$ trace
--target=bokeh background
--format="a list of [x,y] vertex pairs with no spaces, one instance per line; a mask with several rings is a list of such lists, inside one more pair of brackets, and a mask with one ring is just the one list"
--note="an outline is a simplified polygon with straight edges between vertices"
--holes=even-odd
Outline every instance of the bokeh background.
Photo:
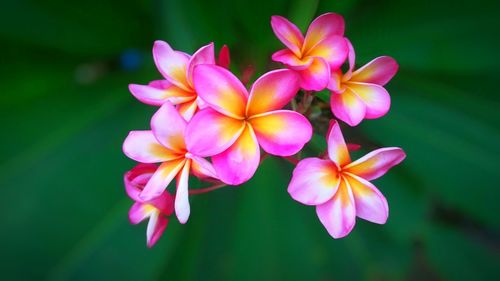
[[[498,1],[382,1],[252,0],[114,1],[6,0],[0,2],[0,114],[2,129],[0,144],[0,280],[491,280],[500,278],[500,176],[498,160],[500,155],[499,36]],[[135,100],[127,90],[128,83],[144,83],[161,77],[153,65],[151,50],[154,39],[166,40],[175,48],[191,53],[212,40],[219,47],[226,43],[231,49],[233,71],[238,73],[251,64],[259,75],[272,66],[268,57],[282,46],[272,33],[269,21],[272,14],[284,15],[304,29],[315,16],[328,11],[343,13],[347,24],[346,34],[355,45],[359,66],[380,55],[391,55],[400,62],[400,72],[388,86],[393,102],[390,113],[381,119],[368,121],[346,133],[369,149],[375,146],[402,146],[408,154],[406,161],[375,182],[390,202],[389,222],[383,227],[359,220],[353,232],[345,239],[333,240],[317,219],[314,209],[294,202],[285,191],[293,168],[289,163],[278,159],[266,160],[252,180],[243,186],[191,197],[192,215],[186,226],[173,221],[153,250],[145,246],[145,223],[134,227],[127,222],[127,210],[132,203],[124,193],[122,174],[135,164],[121,153],[121,144],[130,129],[147,129],[153,109]],[[318,136],[312,144],[318,148],[325,147]]]

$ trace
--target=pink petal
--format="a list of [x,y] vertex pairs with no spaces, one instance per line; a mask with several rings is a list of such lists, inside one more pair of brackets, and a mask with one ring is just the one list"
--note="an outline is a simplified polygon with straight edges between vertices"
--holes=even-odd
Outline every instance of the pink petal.
[[125,140],[123,144],[123,151],[126,156],[136,161],[143,163],[157,163],[179,158],[181,156],[174,151],[173,151],[161,145],[156,139],[151,131],[131,131]]
[[153,213],[148,223],[147,232],[147,246],[150,248],[154,246],[163,233],[166,228],[168,224],[168,219],[162,216],[158,213]]
[[162,194],[148,201],[144,201],[142,202],[150,204],[153,206],[157,209],[163,214],[167,216],[170,216],[174,211],[174,196],[169,193],[166,189]]
[[191,159],[188,159],[182,170],[178,175],[177,180],[177,187],[175,199],[175,209],[176,215],[178,219],[181,224],[185,224],[188,219],[190,214],[189,195],[188,189],[189,171],[191,163]]
[[226,69],[215,65],[198,65],[194,71],[194,84],[197,94],[214,109],[223,114],[236,118],[243,119],[245,115],[245,111],[247,100],[247,91],[241,82],[230,72]]
[[152,213],[156,211],[156,209],[151,205],[138,202],[135,202],[130,209],[128,214],[129,220],[131,224],[137,224],[141,222],[145,219],[149,217]]
[[199,97],[197,97],[196,102],[198,106],[199,109],[204,109],[210,107],[208,104]]
[[198,104],[197,100],[199,99],[192,99],[194,100],[188,102],[177,105],[177,110],[182,117],[187,121],[190,121],[198,109]]
[[351,126],[356,126],[362,121],[365,116],[366,111],[366,107],[362,100],[351,90],[348,87],[343,93],[339,94],[332,92],[330,99],[331,108],[334,115],[339,119],[345,122]]
[[343,92],[345,90],[345,86],[344,86],[342,81],[343,75],[341,70],[339,70],[331,72],[331,77],[329,81],[329,83],[327,87],[329,90],[339,94]]
[[200,48],[197,52],[193,54],[189,60],[187,67],[187,72],[188,82],[193,88],[193,81],[192,79],[194,67],[201,64],[215,64],[214,44],[212,43],[211,43],[207,45]]
[[317,206],[316,209],[317,214],[321,222],[333,238],[342,238],[349,234],[354,227],[356,214],[354,199],[352,192],[347,184],[345,180],[341,180],[338,190],[333,198],[325,203]]
[[329,82],[330,76],[330,68],[327,62],[323,59],[318,57],[313,57],[312,62],[307,69],[302,70],[298,71],[298,72],[301,77],[301,88],[308,91],[320,91],[326,88]]
[[350,143],[345,144],[347,145],[348,152],[349,151],[357,151],[361,149],[361,145],[360,144]]
[[234,119],[226,116],[210,108],[206,108],[198,112],[191,120],[186,128],[185,134],[185,138],[188,151],[195,155],[203,157],[212,156],[225,150],[233,144],[238,138],[244,129],[245,125],[243,121]]
[[268,72],[255,81],[251,89],[246,110],[246,116],[250,117],[250,116],[275,110],[278,110],[282,108],[291,101],[298,91],[300,86],[300,77],[293,70],[281,69]]
[[254,174],[259,164],[260,158],[260,150],[254,133],[251,126],[246,126],[245,129],[236,142],[223,152],[213,157],[212,159],[214,167],[221,181],[230,185],[238,185],[250,179]]
[[293,52],[288,49],[284,49],[274,53],[272,56],[272,60],[278,62],[280,62],[284,64],[294,70],[302,70],[306,69],[310,66],[313,61],[314,60],[310,57],[305,57],[301,59],[296,56]]
[[193,99],[193,94],[185,91],[172,84],[165,80],[163,80],[161,84],[161,88],[152,85],[158,85],[158,83],[151,83],[147,85],[130,84],[129,89],[133,96],[137,98],[140,101],[146,104],[155,106],[159,106],[166,102],[167,100],[175,104],[185,102]]
[[331,36],[324,39],[319,42],[311,49],[307,52],[306,56],[314,56],[323,58],[327,62],[328,62],[332,71],[338,70],[346,60],[348,53],[348,46],[346,40],[341,36]]
[[340,167],[351,162],[350,156],[343,136],[339,124],[335,121],[331,121],[327,136],[328,153],[330,160],[336,163]]
[[351,81],[369,83],[377,84],[382,86],[388,83],[397,72],[399,67],[397,63],[393,58],[386,56],[382,56],[377,58],[376,58],[362,67],[357,70],[352,74]]
[[346,173],[345,177],[352,191],[354,197],[357,216],[368,221],[379,224],[385,224],[388,217],[388,206],[387,201],[378,189],[372,184],[364,179],[351,174]]
[[271,25],[273,30],[275,34],[282,43],[286,46],[297,56],[301,57],[301,50],[304,39],[302,34],[300,30],[292,23],[285,18],[280,16],[271,16]]
[[154,174],[148,182],[139,196],[141,200],[147,201],[151,200],[161,195],[173,179],[178,173],[187,161],[183,158],[175,160],[169,161],[162,163]]
[[312,127],[308,120],[302,115],[296,112],[287,110],[279,110],[277,111],[273,111],[253,117],[249,121],[256,135],[258,142],[263,149],[270,154],[281,156],[289,156],[295,154],[302,149],[305,144],[312,138]]
[[352,75],[352,72],[355,66],[355,51],[353,46],[351,42],[346,38],[344,39],[346,40],[348,47],[348,56],[349,68],[346,74],[345,73],[346,80],[350,79]]
[[192,160],[191,167],[193,174],[197,177],[201,179],[208,179],[206,178],[218,179],[217,175],[213,166],[210,162],[203,158],[197,156],[191,155],[190,157]]
[[229,69],[230,61],[230,53],[229,49],[227,45],[223,45],[221,49],[220,50],[218,59],[217,64],[218,65],[227,69]]
[[367,180],[373,180],[380,177],[386,173],[389,169],[396,165],[400,163],[405,159],[406,155],[404,151],[400,148],[394,147],[390,147],[388,148],[383,148],[375,150],[371,152],[359,159],[345,166],[345,170],[350,173],[354,174]]
[[184,154],[186,152],[186,148],[184,140],[184,133],[187,123],[184,119],[170,102],[166,102],[153,116],[151,120],[151,127],[154,135],[158,141],[164,146],[180,154]]
[[166,42],[157,40],[159,41],[155,41],[153,49],[153,55],[155,63],[158,69],[163,76],[170,82],[180,88],[186,91],[192,91],[188,83],[186,75],[187,65],[189,60],[189,56],[181,52],[175,51],[169,46]]
[[310,50],[321,41],[332,36],[344,36],[344,31],[345,25],[343,17],[337,14],[331,13],[327,13],[318,17],[313,21],[309,27],[304,41],[303,52],[305,53]]
[[124,175],[124,182],[126,191],[129,197],[135,201],[142,201],[139,199],[139,195],[142,190],[156,170],[158,165],[152,164],[146,164],[140,163],[133,168]]
[[381,117],[385,115],[389,111],[391,102],[389,93],[381,86],[375,84],[355,82],[349,82],[345,84],[351,90],[362,100],[365,105],[366,109],[365,116],[366,119],[373,119]]
[[330,161],[317,158],[307,158],[300,161],[293,171],[293,175],[290,183],[288,187],[288,192],[294,200],[306,205],[317,205],[322,204],[331,199],[335,194],[338,188],[340,181],[336,165]]

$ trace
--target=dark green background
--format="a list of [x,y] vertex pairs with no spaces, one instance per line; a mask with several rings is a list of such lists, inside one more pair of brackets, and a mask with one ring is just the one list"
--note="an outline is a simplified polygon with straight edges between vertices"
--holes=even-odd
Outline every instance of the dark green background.
[[[0,279],[5,280],[334,280],[483,280],[500,278],[500,176],[498,160],[500,155],[499,37],[498,4],[479,1],[278,1],[264,0],[242,1],[226,0],[142,1],[44,1],[8,0],[0,2],[0,111],[2,130],[0,144]],[[163,39],[176,48],[190,53],[211,41],[217,45],[228,44],[232,54],[232,69],[237,72],[250,63],[262,74],[272,52],[283,47],[270,29],[270,15],[285,15],[304,29],[315,16],[328,11],[343,13],[347,24],[346,34],[357,48],[358,66],[379,55],[392,55],[401,65],[400,72],[388,86],[393,102],[390,113],[378,120],[366,121],[360,126],[346,132],[356,141],[370,140],[368,146],[401,146],[408,154],[406,161],[375,183],[389,200],[390,214],[388,224],[381,226],[359,220],[353,232],[345,239],[333,240],[317,219],[314,209],[294,202],[285,191],[293,168],[290,164],[278,159],[266,160],[252,180],[243,186],[191,197],[192,215],[185,227],[173,221],[155,248],[147,249],[145,243],[145,223],[134,227],[127,222],[127,212],[131,202],[124,193],[121,175],[135,164],[121,153],[121,143],[129,130],[146,129],[154,109],[135,100],[127,90],[127,83],[144,83],[160,77],[152,62],[151,49],[154,39]],[[141,59],[138,65],[133,64],[133,57]]]

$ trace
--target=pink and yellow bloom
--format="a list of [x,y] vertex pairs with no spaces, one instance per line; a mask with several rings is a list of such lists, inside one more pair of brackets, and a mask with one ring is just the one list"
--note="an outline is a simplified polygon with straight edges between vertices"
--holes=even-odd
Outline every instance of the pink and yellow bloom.
[[396,147],[382,148],[371,152],[359,159],[352,162],[338,123],[333,121],[327,137],[328,147],[328,159],[307,158],[300,161],[294,171],[293,176],[288,188],[289,193],[293,199],[303,204],[316,206],[316,212],[321,222],[332,237],[337,238],[343,237],[350,233],[354,226],[356,216],[377,224],[384,224],[388,217],[388,205],[386,199],[381,193],[370,181],[378,178],[385,174],[390,168],[400,163],[406,156],[402,149]]
[[[215,64],[214,45],[215,44],[211,43],[201,48],[191,56],[183,52],[173,50],[165,41],[155,41],[153,49],[153,55],[156,66],[166,80],[159,80],[153,81],[147,85],[130,84],[129,89],[134,96],[142,102],[151,105],[160,106],[168,101],[176,105],[179,111],[188,121],[198,109],[200,101],[194,89],[192,75],[194,67],[199,64]],[[229,63],[229,54],[226,49],[221,57],[223,63]]]
[[162,194],[172,180],[177,176],[177,184],[175,200],[175,211],[178,219],[181,223],[185,223],[188,219],[190,212],[188,188],[188,181],[190,170],[198,177],[202,177],[217,178],[211,163],[204,159],[192,153],[186,148],[184,134],[187,123],[170,102],[165,102],[154,115],[151,120],[151,131],[131,131],[125,140],[123,146],[123,151],[129,158],[142,163],[161,163],[161,164],[142,190],[139,196],[143,200],[152,200]]
[[124,175],[125,188],[128,195],[135,202],[129,210],[129,221],[133,224],[137,224],[148,218],[149,218],[146,235],[147,239],[147,246],[152,247],[162,235],[167,226],[169,221],[169,216],[174,212],[174,197],[166,190],[159,196],[151,200],[146,201],[140,198],[140,194],[157,169],[157,166],[153,164],[139,164]]
[[348,53],[348,49],[346,41],[344,37],[344,30],[345,26],[343,17],[337,14],[331,13],[327,13],[320,16],[313,21],[309,27],[305,37],[302,34],[298,27],[286,19],[280,16],[273,16],[271,19],[271,25],[274,32],[278,39],[288,48],[278,51],[271,56],[273,60],[284,64],[289,68],[298,72],[301,78],[301,88],[305,90],[319,91],[327,87],[331,72],[336,71],[345,62]]
[[218,176],[223,182],[233,185],[241,184],[251,178],[259,165],[261,147],[269,154],[281,156],[289,156],[299,152],[312,136],[312,128],[308,120],[297,112],[286,110],[281,110],[296,94],[299,89],[300,78],[295,72],[285,69],[268,72],[255,81],[249,93],[238,79],[230,72],[222,67],[211,65],[198,65],[194,71],[194,86],[199,96],[207,103],[208,107],[198,112],[189,123],[186,129],[186,143],[188,150],[200,156],[212,156],[212,161]]
[[398,69],[398,64],[393,58],[386,56],[378,57],[357,70],[353,72],[355,61],[355,54],[354,49],[349,41],[347,41],[349,46],[349,70],[343,75],[340,69],[332,73],[331,79],[328,88],[332,93],[330,102],[333,114],[339,119],[345,122],[351,126],[356,126],[364,119],[375,119],[383,116],[388,112],[391,104],[389,94],[383,86],[389,82],[396,73]]

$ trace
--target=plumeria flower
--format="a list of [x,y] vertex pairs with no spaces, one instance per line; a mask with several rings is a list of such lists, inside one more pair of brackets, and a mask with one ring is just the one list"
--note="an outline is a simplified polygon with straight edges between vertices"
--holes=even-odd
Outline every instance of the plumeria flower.
[[[186,120],[189,120],[203,102],[199,100],[193,85],[192,73],[195,66],[199,64],[215,64],[214,49],[214,44],[211,43],[201,48],[191,56],[182,52],[173,50],[165,41],[155,41],[153,49],[153,55],[156,66],[166,80],[156,80],[147,85],[129,84],[129,91],[140,101],[149,105],[160,106],[167,101],[177,105],[179,112],[183,115]],[[222,62],[225,63],[229,61],[229,53],[225,51],[222,57]]]
[[162,163],[145,186],[139,196],[143,200],[151,200],[161,195],[175,176],[177,179],[177,183],[175,203],[175,211],[179,222],[184,223],[188,220],[190,209],[188,198],[188,181],[190,170],[197,176],[202,178],[206,177],[217,178],[211,163],[186,149],[184,134],[187,122],[179,113],[170,102],[165,102],[154,115],[151,120],[151,131],[131,131],[125,140],[123,146],[123,151],[129,158],[142,163]]
[[351,126],[356,126],[364,119],[373,119],[381,117],[389,111],[390,105],[390,96],[383,86],[389,82],[396,73],[398,69],[398,63],[392,58],[387,56],[383,56],[376,58],[357,70],[353,72],[355,61],[355,53],[351,43],[347,40],[349,48],[349,69],[344,75],[340,70],[333,72],[328,87],[332,91],[331,100],[331,108],[334,115]]
[[339,126],[337,122],[333,121],[327,137],[329,159],[307,158],[300,161],[293,172],[293,176],[288,188],[288,192],[294,200],[306,205],[315,205],[317,214],[321,222],[333,238],[340,238],[346,236],[354,228],[356,216],[374,223],[384,224],[388,217],[388,205],[386,199],[374,185],[369,182],[382,176],[392,167],[400,163],[406,156],[402,149],[394,147],[378,149],[351,163],[350,156]]
[[236,185],[243,183],[252,177],[256,170],[259,163],[260,153],[259,145],[269,154],[280,156],[289,156],[299,152],[312,136],[312,127],[306,118],[297,112],[280,109],[290,102],[299,89],[299,77],[295,72],[285,69],[277,70],[266,73],[253,84],[249,94],[241,82],[230,72],[222,67],[211,65],[198,65],[194,71],[194,86],[199,96],[207,103],[208,107],[198,112],[192,119],[186,129],[186,144],[189,151],[200,156],[212,156],[212,162],[219,178],[227,184]]
[[140,194],[145,186],[157,169],[157,166],[153,164],[139,164],[126,173],[124,177],[125,187],[127,193],[130,198],[135,201],[129,211],[129,219],[132,224],[137,224],[148,218],[149,218],[146,235],[147,239],[147,246],[152,247],[156,243],[163,233],[167,226],[169,221],[169,216],[174,212],[174,198],[168,191],[164,191],[161,195],[151,200],[146,201],[140,198]]
[[280,16],[273,16],[271,19],[271,25],[274,32],[278,39],[288,48],[272,54],[272,60],[285,64],[289,68],[298,72],[301,77],[301,88],[305,90],[319,91],[327,87],[331,71],[336,71],[345,61],[347,57],[348,51],[347,43],[343,36],[345,26],[343,17],[337,14],[331,13],[326,13],[315,19],[310,25],[304,38],[299,28],[286,19]]

